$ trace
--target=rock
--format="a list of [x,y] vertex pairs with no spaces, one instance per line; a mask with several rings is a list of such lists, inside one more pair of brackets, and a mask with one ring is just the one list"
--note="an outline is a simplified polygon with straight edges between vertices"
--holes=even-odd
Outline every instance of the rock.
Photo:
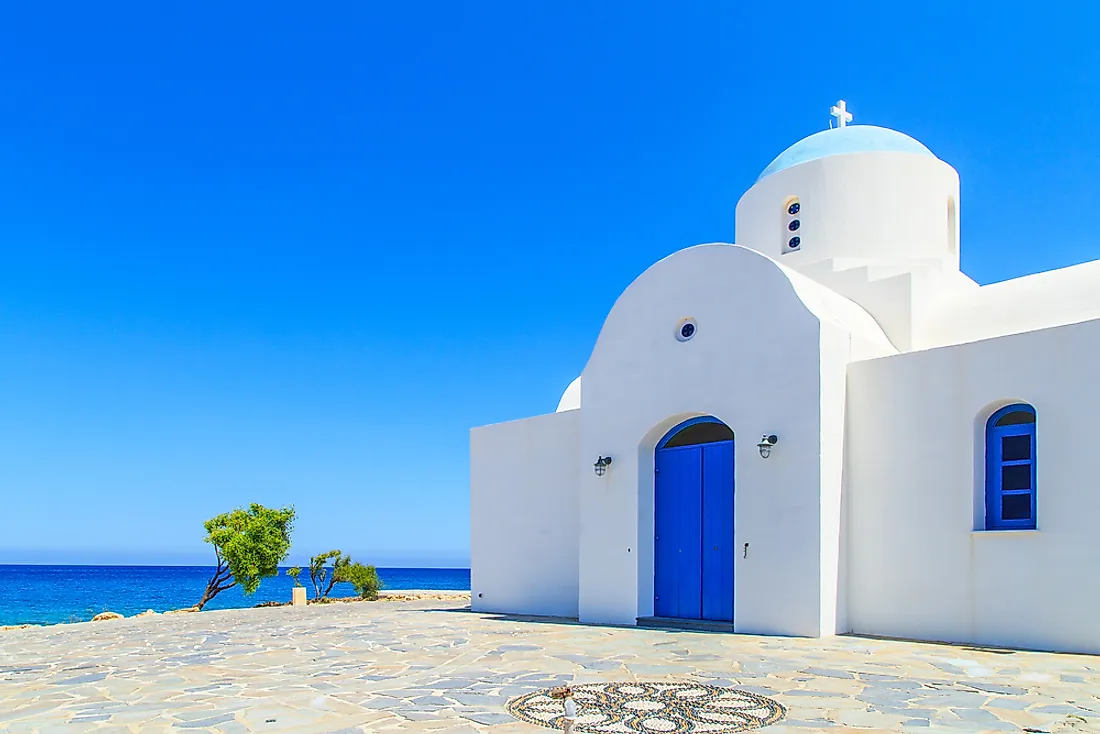
[[134,616],[139,617],[154,616],[158,614],[158,613],[151,609],[147,609],[147,610]]
[[39,625],[24,624],[18,625],[0,626],[0,631],[6,631],[20,629],[24,629],[29,628],[33,626],[37,626]]
[[95,616],[92,618],[92,622],[113,620],[118,619],[122,619],[123,615],[114,612],[106,611]]
[[170,610],[163,613],[166,615],[174,614],[191,613],[195,613],[201,610],[196,607],[191,607],[175,610]]
[[426,600],[449,601],[466,601],[470,600],[470,592],[452,592],[442,591],[438,592],[426,591],[414,591],[405,592],[401,591],[383,591],[379,592],[379,601],[419,601]]
[[[400,602],[406,601],[470,601],[471,595],[469,591],[380,591],[376,601]],[[308,599],[308,605],[319,604],[354,603],[368,601],[358,596],[349,597],[328,597],[321,599]],[[286,605],[287,603],[266,602],[255,606],[278,605]]]

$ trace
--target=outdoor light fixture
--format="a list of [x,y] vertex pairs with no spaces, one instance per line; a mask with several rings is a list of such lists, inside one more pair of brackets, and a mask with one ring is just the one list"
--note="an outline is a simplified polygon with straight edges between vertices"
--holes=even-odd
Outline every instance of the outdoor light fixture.
[[772,449],[778,441],[777,435],[771,434],[772,435],[765,434],[757,446],[761,457],[765,459],[769,458]]
[[594,471],[597,476],[603,476],[606,472],[608,466],[612,463],[612,459],[610,456],[606,457],[600,456],[594,465]]

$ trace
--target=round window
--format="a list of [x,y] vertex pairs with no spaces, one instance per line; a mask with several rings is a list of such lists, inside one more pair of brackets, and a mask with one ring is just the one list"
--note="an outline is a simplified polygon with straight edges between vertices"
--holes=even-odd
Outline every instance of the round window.
[[681,341],[686,341],[692,338],[695,334],[697,330],[697,325],[694,319],[684,319],[679,325],[677,332],[677,339]]
[[800,247],[800,237],[796,236],[789,239],[788,246],[791,249],[796,249]]
[[788,225],[788,229],[793,232],[793,231],[797,231],[800,227],[800,220],[796,219],[791,221]]
[[796,201],[796,202],[791,203],[787,210],[789,215],[795,215],[799,213],[800,209],[800,203]]

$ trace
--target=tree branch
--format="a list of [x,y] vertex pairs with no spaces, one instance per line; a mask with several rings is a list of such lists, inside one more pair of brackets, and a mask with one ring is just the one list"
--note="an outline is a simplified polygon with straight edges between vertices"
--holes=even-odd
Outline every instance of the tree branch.
[[219,585],[229,579],[232,575],[228,566],[223,567],[219,563],[219,567],[216,569],[214,574],[208,582],[208,588]]
[[227,585],[226,582],[233,577],[229,564],[222,555],[220,549],[215,545],[215,550],[217,561],[217,566],[214,573],[208,582],[199,603],[196,605],[200,610],[215,596],[219,593],[237,585],[237,581]]

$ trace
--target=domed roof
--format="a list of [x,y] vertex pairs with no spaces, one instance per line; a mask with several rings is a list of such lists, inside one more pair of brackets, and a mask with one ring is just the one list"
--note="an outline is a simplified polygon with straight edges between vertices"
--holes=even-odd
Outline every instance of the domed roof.
[[774,159],[760,175],[757,180],[802,163],[836,155],[876,151],[912,153],[936,157],[927,147],[908,135],[888,128],[866,125],[848,125],[815,133],[792,145]]

